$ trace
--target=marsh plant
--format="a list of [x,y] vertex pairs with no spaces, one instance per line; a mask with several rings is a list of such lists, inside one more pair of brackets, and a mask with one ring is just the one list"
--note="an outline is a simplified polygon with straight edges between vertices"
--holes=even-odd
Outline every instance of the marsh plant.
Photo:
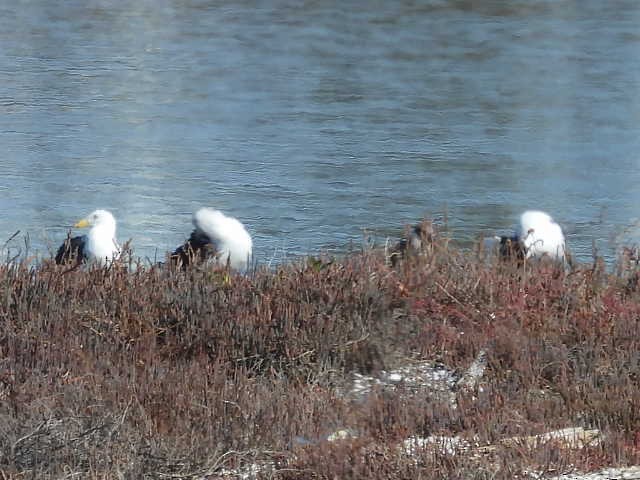
[[[119,265],[70,269],[47,261],[36,266],[13,259],[0,267],[0,468],[5,478],[232,478],[245,468],[269,463],[269,471],[255,468],[248,478],[317,479],[352,478],[510,478],[531,470],[552,473],[638,463],[640,439],[640,294],[634,265],[610,275],[599,261],[566,269],[552,263],[490,261],[433,238],[427,255],[411,255],[392,265],[381,250],[368,250],[337,259],[311,259],[240,275],[221,268],[178,269],[165,266]],[[482,349],[487,352],[488,368],[477,390],[459,398],[457,406],[397,391],[378,391],[356,402],[342,394],[352,372],[369,375],[428,359],[463,371]],[[457,436],[482,444],[499,444],[501,439],[574,426],[599,429],[604,434],[600,445],[578,450],[561,450],[551,443],[536,447],[505,445],[486,455],[446,455],[428,450],[408,456],[397,447],[407,436]],[[354,433],[328,442],[331,433],[342,429]]]

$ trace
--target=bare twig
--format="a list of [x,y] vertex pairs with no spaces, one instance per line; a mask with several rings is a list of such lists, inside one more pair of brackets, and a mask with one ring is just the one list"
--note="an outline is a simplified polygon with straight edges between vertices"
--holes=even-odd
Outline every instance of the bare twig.
[[11,458],[15,458],[15,452],[18,446],[22,443],[31,438],[41,434],[45,429],[45,428],[49,423],[51,419],[45,420],[38,425],[35,430],[20,438],[14,442],[11,448]]

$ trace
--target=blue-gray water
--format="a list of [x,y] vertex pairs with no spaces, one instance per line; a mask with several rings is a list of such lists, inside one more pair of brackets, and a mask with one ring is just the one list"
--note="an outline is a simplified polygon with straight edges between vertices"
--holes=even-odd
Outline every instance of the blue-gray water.
[[453,237],[467,243],[479,234],[505,233],[523,208],[547,209],[565,228],[571,249],[582,259],[589,259],[593,244],[610,256],[618,241],[636,242],[640,202],[640,5],[637,1],[564,0],[284,2],[221,2],[142,0],[131,2],[74,0],[59,2],[37,1],[0,3],[0,243],[17,230],[29,234],[32,248],[44,254],[65,239],[67,227],[97,207],[111,209],[119,220],[119,240],[132,239],[136,254],[152,257],[180,244],[191,230],[190,213],[199,206],[217,207],[241,219],[253,234],[257,258],[264,262],[322,250],[339,251],[362,242],[364,229],[381,236],[400,234],[403,225],[428,214],[447,217]]

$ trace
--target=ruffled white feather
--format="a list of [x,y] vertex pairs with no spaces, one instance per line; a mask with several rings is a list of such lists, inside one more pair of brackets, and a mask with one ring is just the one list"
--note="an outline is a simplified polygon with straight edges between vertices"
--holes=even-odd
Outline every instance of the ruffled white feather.
[[553,259],[565,260],[565,238],[561,228],[549,215],[541,211],[530,210],[524,212],[521,216],[516,229],[516,235],[518,239],[522,244],[526,253],[526,258],[538,258],[546,255]]
[[227,216],[220,211],[209,208],[201,208],[194,214],[193,219],[194,227],[200,232],[206,235],[215,246],[217,251],[216,260],[219,264],[226,265],[228,261],[231,268],[238,270],[245,270],[251,260],[252,252],[252,239],[242,223],[233,217]]

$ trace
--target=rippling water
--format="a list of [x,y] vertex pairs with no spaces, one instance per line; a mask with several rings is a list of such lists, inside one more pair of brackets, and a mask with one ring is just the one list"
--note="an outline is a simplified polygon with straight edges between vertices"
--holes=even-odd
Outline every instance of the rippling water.
[[635,1],[557,0],[378,2],[242,2],[223,7],[213,2],[144,0],[125,5],[124,1],[6,2],[0,9],[0,167],[0,240],[17,231],[28,232],[33,249],[45,254],[64,239],[68,226],[97,207],[112,209],[119,221],[119,240],[131,239],[138,255],[153,257],[181,243],[191,230],[190,213],[199,206],[217,207],[241,219],[253,234],[258,258],[264,262],[321,250],[340,251],[362,242],[365,229],[385,238],[424,215],[446,216],[454,237],[467,244],[479,234],[505,233],[522,209],[536,207],[549,211],[566,229],[570,246],[581,259],[589,258],[593,246],[611,256],[618,241],[637,242],[640,211],[640,5]]

